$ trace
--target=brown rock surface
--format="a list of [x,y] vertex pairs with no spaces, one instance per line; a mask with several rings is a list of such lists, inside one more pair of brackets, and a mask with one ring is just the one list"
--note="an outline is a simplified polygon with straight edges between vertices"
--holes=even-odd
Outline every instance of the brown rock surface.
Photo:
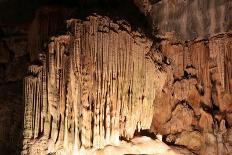
[[[153,123],[151,129],[155,132],[166,136],[167,137],[166,141],[171,144],[177,144],[186,146],[186,148],[201,154],[225,154],[230,151],[226,151],[225,143],[229,148],[229,144],[224,141],[222,137],[225,133],[227,128],[231,126],[231,89],[230,82],[232,78],[231,69],[232,56],[231,55],[231,34],[226,35],[221,35],[212,38],[207,41],[199,41],[184,43],[177,43],[165,40],[166,41],[161,42],[161,49],[163,54],[170,58],[172,70],[170,72],[174,78],[173,82],[166,81],[165,87],[160,95],[157,99],[154,112]],[[184,134],[187,133],[194,133],[199,131],[202,138],[199,141],[191,143],[191,134]],[[218,122],[224,122],[225,125],[221,125],[224,123],[216,123]],[[219,128],[224,128],[223,130]]]
[[210,154],[215,155],[219,152],[217,152],[218,149],[217,140],[215,136],[216,135],[214,135],[210,133],[204,133],[203,138],[204,136],[204,143],[202,144],[202,148],[200,154],[204,155],[205,154]]
[[2,40],[0,43],[0,63],[7,63],[9,60],[9,52],[5,45],[5,44]]
[[[35,94],[27,97],[34,111],[25,113],[33,118],[27,127],[31,129],[24,131],[25,135],[33,135],[32,141],[24,141],[24,154],[30,153],[35,154],[48,152],[45,147],[49,146],[49,152],[62,153],[63,146],[70,150],[75,138],[79,136],[76,126],[80,127],[86,136],[82,143],[87,146],[93,145],[89,142],[93,133],[88,132],[94,125],[91,120],[98,119],[101,129],[95,128],[96,137],[105,137],[107,141],[109,133],[113,135],[115,130],[111,130],[112,124],[118,121],[117,114],[118,106],[110,106],[120,99],[120,103],[125,107],[118,109],[126,109],[121,116],[120,121],[120,134],[124,138],[132,137],[135,130],[142,129],[148,129],[152,118],[150,114],[154,113],[151,129],[155,132],[169,137],[171,144],[179,143],[185,146],[175,146],[181,151],[191,155],[191,151],[198,154],[232,154],[231,134],[232,120],[232,105],[231,101],[232,85],[232,64],[231,13],[232,2],[228,0],[133,0],[148,18],[154,31],[149,32],[162,40],[153,39],[148,42],[154,41],[150,53],[143,49],[149,63],[145,66],[140,62],[144,59],[135,54],[144,48],[137,44],[146,44],[145,40],[141,42],[136,39],[144,38],[140,32],[134,32],[133,25],[129,26],[125,21],[107,23],[103,20],[101,25],[95,27],[86,22],[80,24],[86,25],[80,30],[82,35],[79,39],[71,34],[75,31],[79,32],[78,26],[70,26],[72,33],[68,33],[67,37],[56,37],[49,43],[50,36],[67,30],[63,21],[73,13],[73,9],[64,7],[44,7],[38,10],[32,23],[24,20],[22,25],[14,22],[6,23],[1,22],[10,20],[14,14],[16,18],[24,19],[24,16],[33,16],[33,12],[26,12],[18,11],[34,8],[28,1],[21,1],[12,7],[8,7],[14,0],[2,0],[0,4],[0,113],[0,148],[1,154],[13,154],[21,149],[21,130],[23,105],[22,98],[22,79],[25,75],[27,66],[30,60],[36,60],[39,53],[47,51],[46,45],[50,45],[50,54],[45,54],[47,58],[42,58],[40,62],[33,62],[29,78],[29,92]],[[152,87],[151,81],[157,81],[153,110],[151,104],[145,105],[139,103],[148,101],[149,92],[143,89],[149,85],[149,91]],[[49,89],[50,104],[46,104],[47,96],[37,97],[47,93],[46,81],[41,86],[41,81],[45,81],[49,78],[53,83]],[[74,109],[77,109],[75,97],[82,103],[80,115],[75,115]],[[82,55],[75,55],[78,61],[70,58],[77,49],[81,49]],[[103,51],[112,51],[119,50],[120,56],[115,56]],[[99,0],[90,0],[85,2],[94,6]],[[69,42],[80,42],[80,46],[74,48]],[[85,89],[75,89],[77,80]],[[49,60],[52,64],[41,67],[45,59]],[[201,140],[196,140],[195,132],[202,134]],[[139,75],[150,74],[155,72],[155,76],[143,77]],[[74,68],[73,62],[77,62],[74,67],[79,66],[74,72],[68,72]],[[139,110],[138,118],[144,115],[147,119],[134,118]],[[116,7],[116,12],[124,14],[120,7]],[[87,123],[77,125],[77,119]],[[94,48],[99,49],[98,55],[94,55]],[[126,12],[134,12],[125,5]],[[118,90],[123,90],[122,94],[114,95]],[[96,103],[104,103],[104,106],[96,107]],[[128,1],[120,1],[121,7]],[[118,44],[111,40],[118,40],[123,40]],[[132,59],[136,59],[135,64],[131,66]],[[92,109],[96,110],[97,116],[93,115]],[[142,23],[142,20],[135,19],[136,23]],[[81,78],[75,73],[81,71]],[[131,80],[123,78],[131,75]],[[83,95],[76,96],[80,90]],[[92,87],[99,82],[98,88]],[[127,46],[137,47],[129,52],[131,47]],[[95,143],[101,143],[105,140],[99,140]],[[107,48],[110,43],[114,48]],[[131,39],[128,35],[137,36]],[[51,133],[42,137],[43,133]],[[107,3],[113,1],[102,0]],[[82,144],[73,144],[78,147]],[[81,5],[80,9],[86,11]],[[96,29],[101,32],[94,33]],[[65,141],[62,137],[68,137]],[[76,22],[70,21],[71,25]],[[191,135],[195,140],[192,142]],[[97,64],[95,67],[88,67]],[[77,77],[74,81],[72,77]],[[115,86],[120,85],[119,89]]]
[[206,39],[210,36],[213,36],[217,34],[223,34],[221,33],[231,32],[232,18],[231,8],[232,4],[231,0],[134,0],[135,3],[152,22],[154,28],[157,28],[158,33],[161,37],[170,39],[171,36],[174,39],[185,41],[188,40],[193,40],[197,38],[200,39]]
[[189,149],[191,150],[198,151],[201,149],[202,141],[203,143],[203,138],[200,132],[195,131],[191,132],[187,132],[185,131],[181,133],[178,137],[175,142],[176,145],[180,145],[185,146]]
[[213,132],[213,119],[211,115],[211,114],[208,113],[201,109],[201,116],[199,122],[199,127],[205,132]]
[[[47,153],[58,152],[62,151],[67,154],[71,154],[81,149],[94,148],[101,148],[109,144],[118,144],[120,137],[129,139],[134,136],[135,131],[150,129],[153,113],[153,103],[157,95],[162,89],[166,76],[153,62],[155,60],[148,56],[151,49],[152,42],[142,34],[131,30],[130,25],[123,21],[114,22],[107,17],[95,16],[89,16],[86,21],[76,20],[72,19],[67,22],[72,34],[52,38],[49,47],[47,55],[40,54],[40,65],[31,65],[29,68],[29,75],[25,79],[25,104],[24,127],[24,149],[23,153],[28,154],[37,144],[42,147],[47,146]],[[31,139],[35,141],[45,137],[45,141],[49,141],[48,145],[43,145],[39,142],[32,143]],[[182,116],[178,111],[182,109],[178,108],[174,114],[177,118]],[[186,110],[184,116],[190,115]],[[181,123],[182,127],[187,121]],[[46,150],[45,147],[38,150]]]

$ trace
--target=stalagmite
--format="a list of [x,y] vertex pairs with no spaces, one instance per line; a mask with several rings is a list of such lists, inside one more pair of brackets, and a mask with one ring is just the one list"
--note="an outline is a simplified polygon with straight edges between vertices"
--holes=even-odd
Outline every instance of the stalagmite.
[[47,142],[47,148],[42,148],[49,153],[74,154],[84,150],[94,148],[98,149],[110,144],[113,145],[118,145],[121,137],[127,139],[133,138],[135,131],[150,129],[153,115],[153,104],[158,92],[162,89],[164,78],[153,62],[151,58],[144,57],[151,49],[152,42],[141,33],[133,31],[127,22],[123,21],[118,21],[114,22],[107,17],[97,16],[90,16],[84,21],[73,19],[68,22],[69,34],[51,38],[48,48],[48,54],[40,54],[40,64],[36,65],[30,67],[30,76],[25,78],[25,112],[24,139],[27,140],[24,145],[24,155],[29,149],[29,153],[37,151],[30,151],[31,139],[42,139]]

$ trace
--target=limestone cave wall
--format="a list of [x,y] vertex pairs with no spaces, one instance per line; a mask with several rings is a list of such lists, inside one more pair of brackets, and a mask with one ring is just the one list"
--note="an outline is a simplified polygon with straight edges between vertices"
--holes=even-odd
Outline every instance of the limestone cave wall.
[[135,4],[139,6],[140,10],[144,12],[150,20],[150,22],[153,26],[155,32],[163,38],[172,38],[176,40],[188,41],[196,39],[207,39],[214,36],[218,34],[223,34],[231,31],[232,21],[231,23],[232,13],[231,9],[232,3],[230,0],[134,0]]
[[[0,123],[0,148],[1,154],[20,154],[20,152],[38,154],[38,152],[74,151],[73,142],[79,143],[77,148],[97,146],[101,147],[110,142],[114,135],[128,141],[140,129],[146,129],[155,134],[163,135],[163,141],[176,151],[183,154],[231,154],[232,136],[232,107],[231,34],[231,9],[232,4],[230,0],[136,0],[130,1],[110,0],[78,1],[78,3],[71,0],[60,4],[48,0],[50,5],[46,5],[46,0],[40,2],[24,0],[19,2],[14,0],[1,0],[0,5]],[[109,15],[109,17],[92,17],[82,20],[89,12],[94,13],[100,8],[104,8],[100,15]],[[74,106],[80,105],[79,110],[86,115],[79,115],[74,110]],[[67,28],[65,21],[71,18],[77,18],[82,13],[81,20],[69,20]],[[88,136],[84,137],[76,133],[83,130]],[[99,126],[99,130],[94,129],[88,130],[93,126]],[[148,23],[149,27],[143,27],[144,20]],[[79,101],[75,100],[75,94],[79,94]],[[93,120],[99,120],[99,124],[92,124]],[[97,105],[101,107],[96,117]],[[119,129],[111,130],[115,126],[121,125]],[[119,21],[129,14],[130,18]],[[119,109],[124,111],[123,116],[118,111]],[[150,90],[155,91],[152,98]],[[113,9],[114,15],[108,12]],[[147,34],[140,32],[145,29]],[[115,110],[116,105],[122,106]],[[121,94],[114,94],[120,90]],[[41,5],[45,2],[45,7]]]
[[107,145],[119,144],[119,138],[132,139],[136,131],[150,129],[153,116],[153,103],[157,95],[161,90],[165,80],[166,76],[165,72],[160,71],[158,67],[153,63],[153,59],[149,57],[152,47],[152,41],[141,33],[137,31],[132,31],[130,25],[124,20],[114,22],[107,17],[95,16],[89,16],[86,21],[77,20],[73,19],[68,21],[69,34],[52,38],[48,46],[48,54],[40,54],[40,62],[36,65],[29,66],[29,74],[25,79],[24,89],[25,95],[24,136],[24,149],[23,154],[49,153],[68,154],[78,153],[82,149],[101,148]]
[[161,50],[163,54],[168,56],[169,60],[172,65],[171,74],[173,76],[168,76],[168,79],[160,97],[155,104],[153,124],[153,130],[165,136],[163,140],[170,144],[184,146],[198,154],[231,154],[231,139],[226,136],[231,135],[231,118],[232,100],[231,83],[232,75],[231,64],[232,60],[231,49],[231,34],[226,34],[213,37],[206,41],[194,41],[186,43],[178,43],[166,40],[161,42],[159,49]]

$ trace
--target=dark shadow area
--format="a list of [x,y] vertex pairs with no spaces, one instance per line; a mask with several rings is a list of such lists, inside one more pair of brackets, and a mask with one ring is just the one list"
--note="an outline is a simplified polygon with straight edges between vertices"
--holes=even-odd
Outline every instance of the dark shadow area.
[[131,24],[132,28],[137,30],[141,30],[149,36],[151,36],[152,29],[152,25],[149,20],[144,14],[140,12],[139,8],[134,4],[133,0],[40,0],[42,1],[36,0],[24,0],[20,1],[16,0],[2,0],[2,3],[0,0],[0,25],[13,25],[18,23],[22,23],[31,22],[35,15],[37,10],[43,6],[52,7],[56,6],[57,7],[62,7],[67,8],[73,11],[73,15],[72,18],[76,18],[83,19],[91,14],[96,13],[100,15],[109,16],[111,19],[116,20],[121,19],[125,20]]
[[1,155],[15,155],[20,154],[19,150],[21,149],[22,145],[23,138],[22,134],[23,124],[22,125],[24,107],[23,102],[23,94],[21,90],[23,89],[23,84],[22,79],[21,81],[11,82],[6,83],[0,85],[0,115],[0,147]]
[[149,137],[155,140],[156,139],[157,139],[156,135],[148,129],[144,130],[139,130],[141,131],[136,130],[134,134],[134,137],[138,137],[145,136]]

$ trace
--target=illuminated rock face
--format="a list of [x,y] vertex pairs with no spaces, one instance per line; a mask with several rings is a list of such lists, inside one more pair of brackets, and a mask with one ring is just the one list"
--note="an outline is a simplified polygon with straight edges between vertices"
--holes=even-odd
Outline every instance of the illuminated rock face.
[[178,145],[184,146],[190,150],[198,154],[232,154],[231,141],[226,138],[230,133],[232,125],[230,116],[232,111],[232,62],[232,38],[230,34],[224,34],[213,37],[206,41],[193,41],[185,43],[174,43],[176,42],[166,40],[161,42],[161,49],[163,54],[169,57],[173,70],[171,70],[169,74],[161,95],[156,100],[154,111],[154,116],[152,128],[154,128],[154,132],[164,135],[165,139],[164,141]]
[[25,106],[24,129],[24,149],[23,154],[42,154],[55,152],[58,154],[71,154],[79,152],[80,149],[101,148],[108,144],[119,145],[119,138],[122,137],[128,139],[132,138],[136,130],[150,129],[153,115],[153,103],[165,80],[166,75],[159,70],[148,55],[151,50],[152,42],[144,36],[138,32],[132,31],[129,25],[124,21],[120,21],[114,22],[107,17],[91,16],[86,21],[74,20],[69,20],[68,25],[70,32],[66,35],[56,37],[52,38],[49,44],[48,53],[40,55],[40,62],[29,67],[29,75],[25,79]]

